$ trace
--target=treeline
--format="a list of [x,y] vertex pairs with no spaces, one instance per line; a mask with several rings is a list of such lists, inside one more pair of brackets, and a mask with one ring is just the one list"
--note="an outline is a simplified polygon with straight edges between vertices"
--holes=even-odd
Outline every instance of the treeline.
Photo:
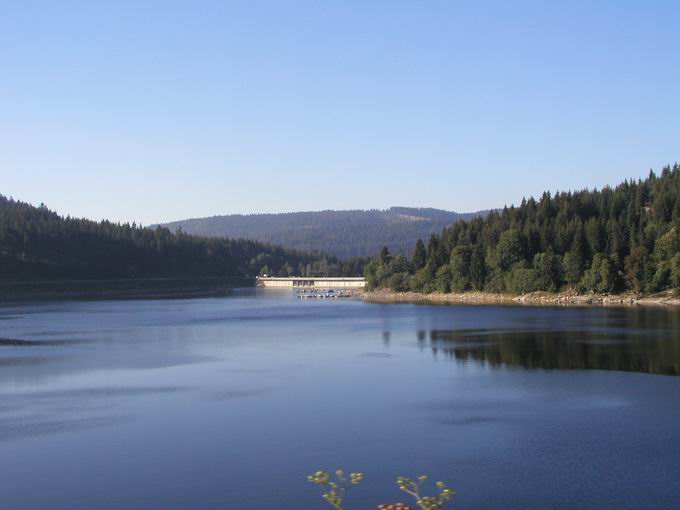
[[459,222],[444,230],[440,236],[432,235],[427,248],[419,239],[410,259],[391,255],[387,249],[367,265],[365,274],[369,288],[387,287],[397,291],[440,292],[478,291],[524,293],[535,291],[557,291],[569,288],[584,292],[592,291],[606,293],[629,291],[651,293],[680,287],[680,166],[664,167],[659,176],[651,172],[646,180],[627,181],[615,188],[552,194],[546,192],[540,199],[523,200],[521,205],[490,213],[486,218]]
[[172,232],[166,228],[144,228],[135,224],[119,224],[106,221],[99,222],[60,216],[43,205],[37,207],[0,195],[0,280],[60,279],[100,279],[166,277],[251,276],[266,273],[279,276],[299,275],[320,276],[352,276],[362,274],[365,260],[359,259],[342,262],[324,254],[285,249],[268,244],[242,239],[213,239]]

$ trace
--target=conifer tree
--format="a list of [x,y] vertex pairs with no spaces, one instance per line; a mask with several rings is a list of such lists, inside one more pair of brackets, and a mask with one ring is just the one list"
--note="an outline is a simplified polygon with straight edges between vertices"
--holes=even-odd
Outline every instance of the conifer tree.
[[418,270],[423,268],[427,261],[427,253],[422,239],[418,239],[416,243],[412,258],[412,263],[414,270]]

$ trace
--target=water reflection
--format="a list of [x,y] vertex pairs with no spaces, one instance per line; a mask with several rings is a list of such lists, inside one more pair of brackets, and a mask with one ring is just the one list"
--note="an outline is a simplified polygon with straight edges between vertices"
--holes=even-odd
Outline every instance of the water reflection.
[[[430,347],[435,355],[441,354],[461,362],[473,361],[494,366],[505,366],[547,369],[580,369],[609,370],[669,375],[680,375],[680,339],[670,331],[661,330],[650,336],[650,331],[590,330],[560,331],[548,330],[512,330],[504,331],[479,329],[453,330],[430,330],[429,335]],[[419,345],[425,345],[424,332],[419,330],[417,337]]]
[[[437,479],[454,481],[460,490],[460,507],[470,510],[492,508],[675,508],[680,497],[680,454],[671,445],[680,444],[680,379],[610,371],[535,370],[531,368],[592,368],[678,374],[680,313],[660,310],[371,305],[357,301],[296,300],[293,294],[267,294],[200,300],[70,302],[0,307],[0,328],[0,508],[162,508],[319,509],[318,493],[310,488],[304,476],[322,467],[351,466],[371,474],[373,482],[352,495],[354,508],[369,508],[392,487],[394,474],[427,472]],[[449,355],[456,363],[431,363],[432,350],[442,359]],[[477,369],[483,364],[522,369]]]

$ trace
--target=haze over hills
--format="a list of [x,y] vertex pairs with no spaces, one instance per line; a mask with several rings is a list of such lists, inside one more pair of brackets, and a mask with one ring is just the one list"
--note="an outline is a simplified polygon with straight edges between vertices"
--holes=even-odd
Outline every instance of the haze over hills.
[[214,237],[245,238],[301,250],[318,250],[345,259],[357,256],[375,256],[385,245],[394,253],[409,254],[418,238],[425,240],[433,234],[438,234],[447,226],[457,221],[486,215],[488,211],[461,213],[431,208],[392,207],[385,210],[361,210],[297,212],[273,214],[227,215],[182,220],[163,224],[172,230],[180,229],[186,233]]

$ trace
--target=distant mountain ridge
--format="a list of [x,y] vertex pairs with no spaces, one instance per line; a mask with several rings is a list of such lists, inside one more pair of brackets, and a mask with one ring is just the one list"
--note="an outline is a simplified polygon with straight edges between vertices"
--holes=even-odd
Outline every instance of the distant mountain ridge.
[[189,219],[163,224],[163,226],[190,234],[212,237],[244,238],[302,250],[318,250],[345,259],[358,256],[375,256],[385,245],[394,253],[408,254],[419,237],[425,240],[432,234],[440,234],[445,227],[460,220],[466,220],[486,215],[488,211],[461,213],[431,208],[392,207],[388,209],[354,210],[337,211],[333,210],[302,212],[253,214],[245,215],[238,214]]

